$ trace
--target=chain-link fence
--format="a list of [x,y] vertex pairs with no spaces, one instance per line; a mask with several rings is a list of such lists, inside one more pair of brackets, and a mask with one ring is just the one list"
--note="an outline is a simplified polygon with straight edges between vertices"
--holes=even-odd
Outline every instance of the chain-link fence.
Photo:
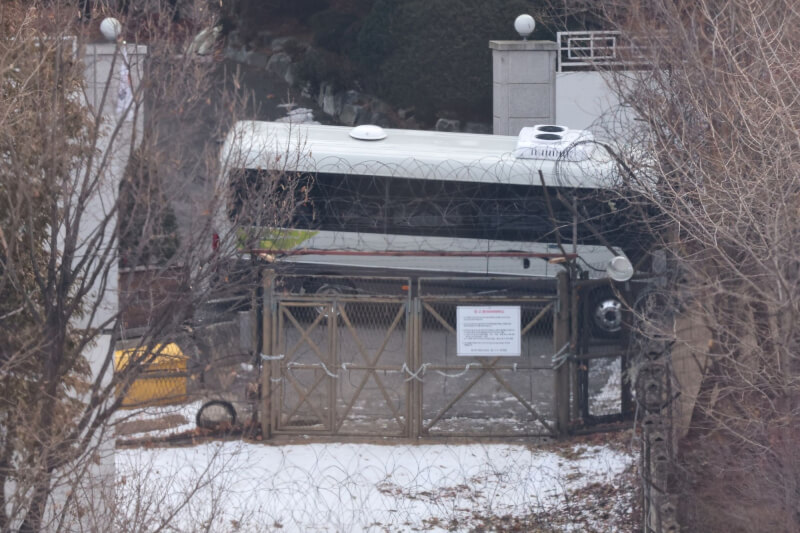
[[[265,297],[266,342],[262,356],[268,393],[264,407],[270,429],[277,434],[365,435],[374,436],[499,436],[552,435],[557,431],[555,417],[555,369],[554,320],[557,298],[552,280],[500,278],[422,278],[413,283],[407,278],[362,278],[330,276],[283,276],[272,280],[274,288]],[[457,334],[459,308],[493,310],[510,308],[517,323],[517,351],[499,354],[459,354]]]
[[[555,389],[553,356],[556,352],[553,331],[556,302],[552,280],[526,280],[498,278],[423,278],[418,281],[419,322],[417,354],[420,435],[427,436],[495,436],[552,435],[555,431]],[[498,355],[479,356],[460,352],[458,332],[460,313],[463,327],[467,314],[493,313],[500,309],[510,311],[519,325],[519,346]],[[492,331],[476,331],[477,335],[494,335],[502,324],[490,325]],[[500,338],[491,341],[498,345]]]
[[[283,275],[271,275],[261,305],[195,329],[147,363],[125,394],[124,406],[159,411],[173,404],[189,420],[208,401],[226,402],[234,413],[225,420],[245,422],[258,413],[264,434],[311,434],[335,436],[450,437],[513,437],[563,434],[572,427],[620,420],[631,400],[626,378],[625,355],[618,339],[588,339],[580,333],[592,331],[581,319],[585,306],[573,311],[576,293],[561,289],[552,279],[468,277],[424,278]],[[511,313],[511,322],[472,333],[492,337],[482,351],[461,350],[459,313]],[[131,360],[123,347],[118,354],[118,370]],[[497,347],[509,339],[519,343],[512,351]]]

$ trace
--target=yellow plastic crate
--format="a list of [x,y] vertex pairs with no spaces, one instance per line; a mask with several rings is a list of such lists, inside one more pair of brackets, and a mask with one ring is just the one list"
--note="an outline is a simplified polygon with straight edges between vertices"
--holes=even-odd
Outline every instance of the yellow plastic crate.
[[187,401],[187,362],[188,358],[174,342],[163,346],[159,345],[151,350],[146,348],[122,350],[115,351],[115,371],[120,371],[126,368],[133,358],[139,359],[149,352],[159,353],[150,363],[146,364],[138,378],[133,382],[124,397],[122,407],[140,407],[175,404]]

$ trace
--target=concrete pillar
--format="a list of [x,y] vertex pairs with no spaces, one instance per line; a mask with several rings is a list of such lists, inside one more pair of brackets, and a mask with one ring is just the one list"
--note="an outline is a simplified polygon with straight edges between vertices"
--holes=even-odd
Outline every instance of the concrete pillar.
[[[147,50],[145,46],[125,45],[130,77],[122,81],[120,67],[122,56],[115,43],[87,44],[80,52],[85,68],[86,90],[86,104],[92,117],[102,116],[102,128],[97,141],[98,156],[92,173],[99,178],[97,187],[92,190],[83,213],[79,231],[82,241],[87,241],[101,231],[103,246],[115,246],[113,211],[117,201],[120,183],[131,152],[141,137],[143,106],[134,104],[127,113],[120,114],[120,83],[132,83],[132,94],[137,94]],[[70,531],[99,531],[112,526],[115,483],[115,437],[107,432],[98,436],[94,448],[95,455],[86,473],[76,480],[77,484],[69,483],[63,487],[64,494],[55,493],[50,504],[56,512],[65,500],[77,510],[68,518]],[[106,280],[97,279],[87,301],[101,301],[100,305],[95,315],[78,318],[76,327],[85,328],[108,327],[106,323],[118,313],[118,274],[116,261],[112,259]],[[93,378],[100,377],[104,386],[111,383],[113,368],[103,368],[113,341],[113,332],[104,328],[84,354],[91,369]],[[101,224],[110,214],[112,218],[111,223]],[[70,490],[76,495],[72,500],[66,496]],[[92,509],[90,514],[76,509]],[[135,120],[132,108],[138,108]],[[104,165],[104,154],[109,155]]]
[[555,122],[555,88],[557,43],[548,41],[490,41],[493,59],[493,133],[497,135],[517,135],[522,127],[540,124],[551,124]]

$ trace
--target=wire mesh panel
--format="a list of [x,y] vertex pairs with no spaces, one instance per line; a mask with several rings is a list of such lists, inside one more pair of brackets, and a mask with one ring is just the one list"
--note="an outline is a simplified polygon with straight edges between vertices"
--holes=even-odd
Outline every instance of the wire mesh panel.
[[[420,280],[420,296],[419,365],[416,377],[421,387],[420,416],[420,434],[434,436],[511,436],[550,435],[554,433],[554,423],[553,320],[555,308],[554,294],[545,294],[533,284],[508,280],[500,290],[493,286],[494,280],[480,278],[471,282],[465,279],[447,281],[434,287],[435,280]],[[518,308],[520,320],[520,356],[458,356],[457,315],[459,307],[490,310],[497,306]],[[442,293],[460,286],[462,294],[446,296]]]
[[408,280],[393,278],[346,278],[334,276],[284,277],[277,286],[276,344],[279,355],[274,356],[272,388],[277,392],[273,418],[276,432],[317,432],[340,435],[406,436],[409,430],[409,387],[406,374],[410,359],[408,307]]
[[336,351],[341,370],[337,381],[336,410],[336,432],[340,434],[355,434],[406,435],[408,430],[408,400],[409,386],[405,373],[410,352],[406,301],[378,299],[369,302],[349,301],[339,320]]
[[[335,356],[330,348],[333,338],[332,321],[328,321],[325,313],[336,308],[335,302],[320,300],[315,302],[279,302],[277,321],[277,355],[272,357],[279,358],[279,376],[273,385],[273,391],[277,387],[279,402],[276,429],[281,430],[297,429],[304,432],[317,431],[331,431],[333,426],[331,404],[334,387],[332,381],[335,376]],[[311,315],[314,320],[306,320]]]

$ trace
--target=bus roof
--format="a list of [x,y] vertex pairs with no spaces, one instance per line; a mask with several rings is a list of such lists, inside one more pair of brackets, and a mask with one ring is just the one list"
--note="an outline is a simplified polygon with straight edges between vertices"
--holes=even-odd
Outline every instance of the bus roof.
[[547,186],[598,188],[608,186],[613,176],[613,164],[600,150],[594,150],[591,158],[582,161],[525,159],[513,157],[518,138],[511,136],[441,132],[415,130],[385,129],[386,138],[374,141],[358,140],[350,137],[350,127],[282,123],[258,121],[238,121],[228,133],[222,154],[224,168],[252,168],[288,171],[317,172],[463,181],[497,182],[514,184],[537,185],[541,184],[538,171],[542,171]]

